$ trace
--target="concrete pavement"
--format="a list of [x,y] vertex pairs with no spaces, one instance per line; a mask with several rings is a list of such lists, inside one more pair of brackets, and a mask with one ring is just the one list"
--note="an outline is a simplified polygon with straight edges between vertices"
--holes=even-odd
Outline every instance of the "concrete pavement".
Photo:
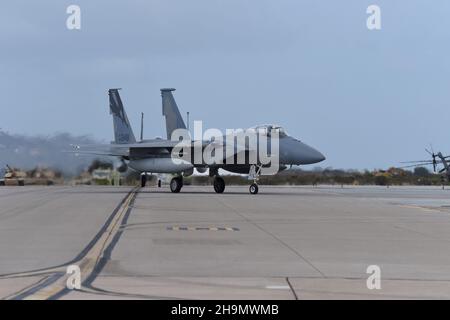
[[[172,194],[165,188],[148,187],[129,194],[132,188],[93,187],[28,187],[0,188],[0,295],[4,298],[117,299],[137,298],[150,299],[181,298],[208,299],[323,299],[434,298],[450,298],[450,191],[432,187],[284,187],[261,186],[258,196],[249,195],[246,187],[227,186],[224,194],[215,194],[211,187],[184,186],[180,194]],[[70,262],[82,263],[83,288],[79,291],[59,290],[65,283],[65,266]],[[366,285],[368,265],[378,265],[381,269],[381,290],[369,290]],[[90,243],[92,247],[84,258],[80,256]]]

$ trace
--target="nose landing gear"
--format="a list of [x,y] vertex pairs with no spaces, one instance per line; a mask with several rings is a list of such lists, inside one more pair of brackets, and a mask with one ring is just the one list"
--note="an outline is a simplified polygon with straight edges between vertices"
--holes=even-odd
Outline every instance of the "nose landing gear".
[[252,183],[249,188],[250,193],[252,194],[256,194],[258,193],[258,189],[259,189],[257,184],[256,183]]
[[249,180],[253,180],[253,182],[250,186],[249,188],[249,192],[252,194],[257,194],[259,190],[257,182],[259,178],[261,171],[262,166],[252,165],[250,166],[249,175]]

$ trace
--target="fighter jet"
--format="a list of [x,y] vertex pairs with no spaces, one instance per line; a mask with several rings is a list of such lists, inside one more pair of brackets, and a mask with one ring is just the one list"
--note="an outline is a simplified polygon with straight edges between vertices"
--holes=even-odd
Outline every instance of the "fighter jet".
[[[148,173],[165,174],[175,174],[170,183],[170,190],[174,193],[179,193],[183,185],[183,178],[193,174],[194,168],[201,173],[205,173],[208,169],[216,193],[223,193],[225,189],[225,182],[219,173],[219,169],[235,173],[246,174],[252,182],[249,188],[250,194],[257,194],[259,189],[257,182],[260,176],[266,173],[273,174],[294,165],[306,165],[320,162],[326,159],[323,154],[299,140],[288,135],[282,127],[277,125],[258,125],[242,131],[237,131],[242,135],[256,134],[257,140],[240,140],[233,135],[218,136],[207,139],[192,139],[178,108],[172,93],[176,89],[170,88],[161,89],[162,103],[162,112],[166,120],[166,129],[167,139],[158,138],[154,139],[137,141],[134,135],[117,88],[108,90],[110,110],[113,118],[114,140],[111,144],[90,146],[75,146],[75,153],[91,154],[116,157],[121,161],[117,168],[121,173],[130,168],[141,173],[141,186],[145,187]],[[213,162],[207,161],[203,158],[199,161],[195,156],[212,150],[211,154],[215,157]],[[271,159],[270,164],[261,157],[262,141],[266,144],[264,147]],[[173,134],[187,132],[188,138],[184,140]],[[273,167],[274,158],[277,163],[275,172],[266,169]],[[222,154],[216,150],[226,150]]]

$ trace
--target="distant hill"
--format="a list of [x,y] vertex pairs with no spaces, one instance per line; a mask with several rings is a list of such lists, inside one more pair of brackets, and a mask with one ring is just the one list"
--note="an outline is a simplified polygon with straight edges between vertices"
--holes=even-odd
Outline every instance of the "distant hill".
[[34,168],[38,166],[43,167],[55,168],[63,172],[64,175],[69,176],[75,175],[86,169],[93,160],[93,156],[77,156],[73,154],[63,152],[71,149],[71,144],[90,144],[99,142],[88,136],[73,136],[67,133],[60,133],[49,136],[33,136],[15,135],[0,131],[0,170],[4,168],[6,164],[15,167],[26,170]]

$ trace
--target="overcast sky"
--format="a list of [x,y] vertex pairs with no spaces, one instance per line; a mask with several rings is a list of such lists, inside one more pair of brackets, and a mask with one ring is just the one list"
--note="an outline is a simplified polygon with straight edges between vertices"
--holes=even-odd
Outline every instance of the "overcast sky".
[[[87,134],[107,142],[112,141],[112,122],[109,112],[107,88],[121,87],[122,100],[138,136],[140,111],[146,112],[145,137],[165,136],[159,89],[163,87],[176,87],[175,97],[183,115],[190,110],[191,120],[203,120],[205,127],[224,128],[245,128],[261,123],[277,123],[283,125],[290,134],[319,149],[328,159],[320,165],[341,168],[378,168],[395,165],[400,161],[427,157],[423,149],[432,141],[435,148],[450,153],[450,0],[421,1],[405,0],[401,1],[235,0],[171,0],[113,1],[87,0],[57,1],[3,1],[0,5],[0,128],[13,133],[32,135],[60,132]],[[371,3],[381,6],[382,31],[369,31],[366,26],[366,9]],[[81,30],[67,30],[66,25],[66,9],[71,3],[81,6]]]

